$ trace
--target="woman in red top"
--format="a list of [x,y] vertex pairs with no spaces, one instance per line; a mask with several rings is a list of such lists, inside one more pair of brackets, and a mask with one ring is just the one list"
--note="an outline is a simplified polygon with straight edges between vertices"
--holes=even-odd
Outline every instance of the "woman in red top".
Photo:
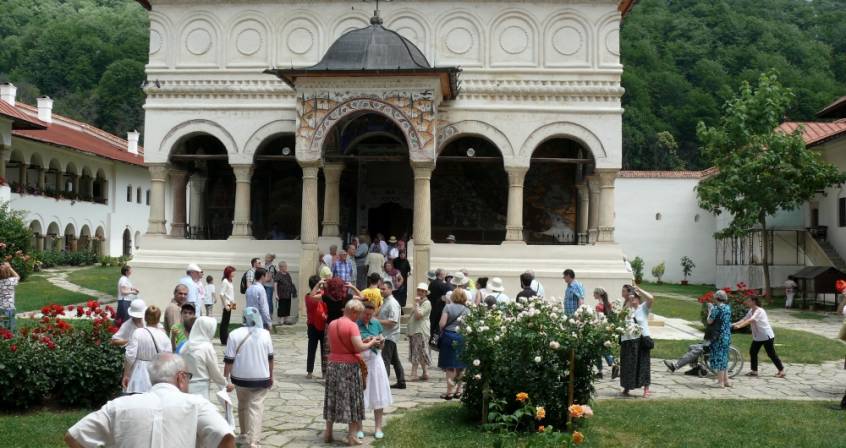
[[320,345],[321,359],[321,369],[322,377],[326,377],[327,355],[326,346],[324,343],[324,332],[326,324],[327,314],[326,304],[322,301],[323,289],[323,284],[318,275],[314,275],[309,278],[310,293],[306,295],[305,300],[307,311],[307,332],[308,340],[307,363],[307,379],[311,379],[313,375],[315,356],[318,344]]
[[362,429],[361,423],[365,415],[363,393],[363,384],[359,362],[359,353],[377,344],[378,340],[374,338],[363,343],[356,321],[365,308],[359,300],[349,300],[344,308],[344,316],[329,323],[327,331],[330,352],[328,369],[326,374],[323,417],[326,421],[325,442],[330,444],[333,440],[333,422],[349,423],[347,439],[348,445],[362,445],[361,441],[356,437],[356,433]]

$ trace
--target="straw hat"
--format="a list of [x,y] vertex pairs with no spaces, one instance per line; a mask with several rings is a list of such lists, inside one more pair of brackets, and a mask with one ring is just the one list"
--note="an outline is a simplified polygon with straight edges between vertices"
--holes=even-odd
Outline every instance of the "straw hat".
[[428,291],[428,284],[424,282],[418,283],[417,290],[424,290]]
[[188,265],[186,269],[186,272],[203,272],[202,269],[196,264],[192,263]]
[[451,280],[450,281],[451,284],[457,286],[463,286],[467,284],[469,282],[465,276],[462,272],[459,271],[454,273]]
[[494,292],[503,292],[504,288],[502,279],[498,277],[493,277],[488,281],[487,286],[487,290]]

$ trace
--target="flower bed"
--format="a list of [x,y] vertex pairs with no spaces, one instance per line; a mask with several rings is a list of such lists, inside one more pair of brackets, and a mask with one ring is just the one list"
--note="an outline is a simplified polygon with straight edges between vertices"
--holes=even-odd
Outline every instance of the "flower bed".
[[[0,327],[0,408],[28,408],[49,402],[65,406],[78,406],[95,407],[114,397],[119,392],[123,359],[121,350],[108,344],[111,336],[117,329],[111,322],[115,311],[110,307],[102,307],[95,301],[91,300],[84,306],[72,306],[50,305],[42,308],[40,317],[29,323],[19,320],[20,329],[16,334]],[[74,315],[79,318],[71,324],[67,315]]]
[[[568,421],[568,403],[588,403],[593,396],[595,375],[593,365],[602,354],[613,349],[624,330],[620,324],[625,316],[617,304],[617,311],[611,321],[583,306],[572,316],[565,316],[560,304],[537,300],[521,301],[490,309],[483,306],[471,308],[460,329],[465,338],[465,346],[462,356],[468,367],[465,373],[466,385],[462,400],[469,410],[480,417],[483,413],[483,403],[487,402],[491,413],[488,417],[493,422],[501,416],[514,414],[525,407],[527,397],[532,397],[531,404],[534,409],[543,408],[542,418],[537,419],[537,411],[529,419],[517,418],[511,430],[524,431],[537,431],[537,426],[565,428]],[[572,369],[573,397],[568,397]]]
[[[728,303],[731,307],[732,324],[739,321],[748,313],[749,309],[743,302],[752,297],[761,297],[761,294],[755,289],[748,288],[746,284],[741,282],[736,285],[737,289],[733,290],[730,288],[723,288],[729,298]],[[708,291],[697,299],[701,305],[700,316],[701,323],[707,326],[708,308],[708,303],[716,303],[713,299],[714,291]],[[744,332],[750,331],[749,326],[739,331]]]

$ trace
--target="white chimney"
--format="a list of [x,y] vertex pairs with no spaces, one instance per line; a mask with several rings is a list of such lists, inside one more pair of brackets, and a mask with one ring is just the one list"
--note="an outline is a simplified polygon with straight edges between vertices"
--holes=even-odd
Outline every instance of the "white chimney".
[[136,130],[128,132],[128,136],[127,138],[128,144],[127,148],[128,152],[134,154],[138,155],[138,144],[140,133]]
[[16,103],[16,95],[17,87],[10,83],[2,83],[0,86],[0,100],[4,101],[14,106]]
[[53,100],[46,96],[37,98],[38,119],[48,124],[52,123],[52,112]]

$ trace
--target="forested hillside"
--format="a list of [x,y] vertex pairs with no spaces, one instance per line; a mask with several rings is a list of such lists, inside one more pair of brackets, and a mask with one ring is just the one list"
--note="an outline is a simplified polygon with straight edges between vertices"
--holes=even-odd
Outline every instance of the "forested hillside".
[[[624,21],[621,41],[625,67],[624,166],[635,169],[702,168],[694,127],[699,120],[714,124],[725,99],[731,96],[742,80],[752,80],[771,67],[777,69],[784,84],[794,89],[798,100],[787,119],[813,119],[814,113],[837,97],[846,94],[846,0],[642,0]],[[56,99],[55,111],[92,123],[119,135],[143,125],[143,68],[147,58],[147,14],[134,0],[0,0],[0,81],[12,80],[18,87],[22,100],[31,104],[43,93]]]

